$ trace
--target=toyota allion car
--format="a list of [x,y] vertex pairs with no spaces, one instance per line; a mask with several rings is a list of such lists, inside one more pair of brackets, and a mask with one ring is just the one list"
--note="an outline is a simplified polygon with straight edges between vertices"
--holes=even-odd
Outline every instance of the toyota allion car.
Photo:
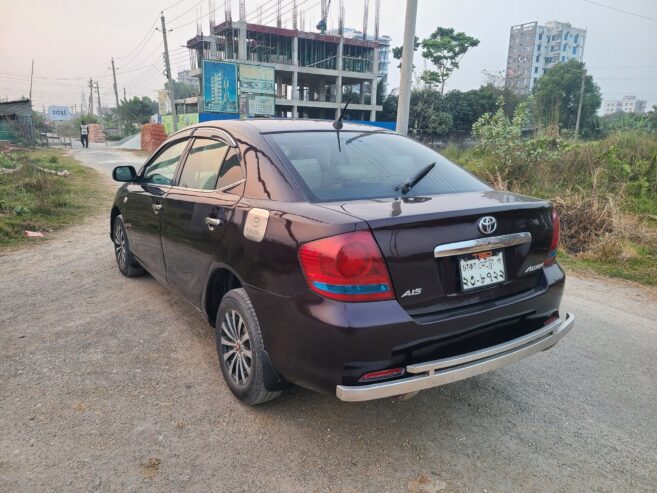
[[551,203],[505,191],[497,191],[435,151],[407,137],[372,126],[335,122],[286,119],[254,119],[206,122],[172,134],[138,171],[130,166],[116,167],[112,176],[121,182],[111,212],[111,235],[119,271],[130,278],[146,271],[201,311],[215,330],[219,365],[229,388],[238,399],[252,405],[270,401],[292,384],[332,394],[347,402],[407,395],[500,368],[555,345],[573,327],[574,316],[559,311],[566,276],[556,261],[560,231],[559,218]]

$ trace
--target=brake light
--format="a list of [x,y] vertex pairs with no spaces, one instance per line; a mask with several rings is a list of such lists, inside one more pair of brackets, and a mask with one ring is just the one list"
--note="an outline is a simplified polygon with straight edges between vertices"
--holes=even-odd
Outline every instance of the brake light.
[[556,260],[557,253],[560,239],[560,218],[555,208],[553,208],[551,213],[552,223],[552,238],[547,258],[545,259],[544,264],[546,266],[552,265]]
[[315,292],[329,299],[352,302],[387,300],[393,299],[394,295],[388,271],[381,253],[370,231],[359,231],[334,236],[310,242],[302,245],[299,250],[299,259],[309,287]]

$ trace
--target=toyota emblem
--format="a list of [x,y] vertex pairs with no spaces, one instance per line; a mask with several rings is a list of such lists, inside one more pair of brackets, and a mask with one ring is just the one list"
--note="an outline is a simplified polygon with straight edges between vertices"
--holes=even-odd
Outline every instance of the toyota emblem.
[[497,222],[495,218],[491,216],[485,216],[480,219],[478,225],[479,230],[484,234],[492,234],[496,230],[497,226]]

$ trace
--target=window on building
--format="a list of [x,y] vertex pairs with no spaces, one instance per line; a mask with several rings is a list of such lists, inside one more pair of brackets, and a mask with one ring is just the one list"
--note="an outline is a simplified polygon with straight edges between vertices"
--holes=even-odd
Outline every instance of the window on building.
[[563,56],[561,58],[561,62],[565,62],[565,58],[567,57]]
[[568,38],[570,34],[571,33],[567,32],[565,33],[564,34],[564,39],[568,39]]
[[567,48],[567,45],[564,44],[562,50],[564,52],[566,52]]
[[577,54],[577,47],[573,47],[572,50],[572,54],[575,55]]
[[574,39],[574,43],[577,44],[579,39],[579,34],[575,34]]
[[537,55],[536,58],[536,60],[535,60],[537,63],[540,62],[540,55]]
[[539,40],[542,40],[543,35],[541,32],[538,37]]
[[538,72],[539,67],[535,67],[534,69],[534,73],[537,74]]

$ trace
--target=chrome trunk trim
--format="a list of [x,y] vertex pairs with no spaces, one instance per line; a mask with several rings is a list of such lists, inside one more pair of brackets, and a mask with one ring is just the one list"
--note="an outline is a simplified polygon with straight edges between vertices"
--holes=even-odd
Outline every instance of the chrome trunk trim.
[[434,248],[434,257],[437,258],[474,253],[482,251],[503,248],[531,242],[532,237],[530,232],[523,232],[491,237],[487,237],[439,245]]
[[343,401],[363,401],[395,396],[439,386],[488,372],[521,360],[535,353],[551,348],[573,328],[575,319],[573,314],[568,313],[565,320],[559,319],[536,331],[511,341],[459,356],[406,366],[406,372],[417,376],[360,386],[336,386],[336,396]]

